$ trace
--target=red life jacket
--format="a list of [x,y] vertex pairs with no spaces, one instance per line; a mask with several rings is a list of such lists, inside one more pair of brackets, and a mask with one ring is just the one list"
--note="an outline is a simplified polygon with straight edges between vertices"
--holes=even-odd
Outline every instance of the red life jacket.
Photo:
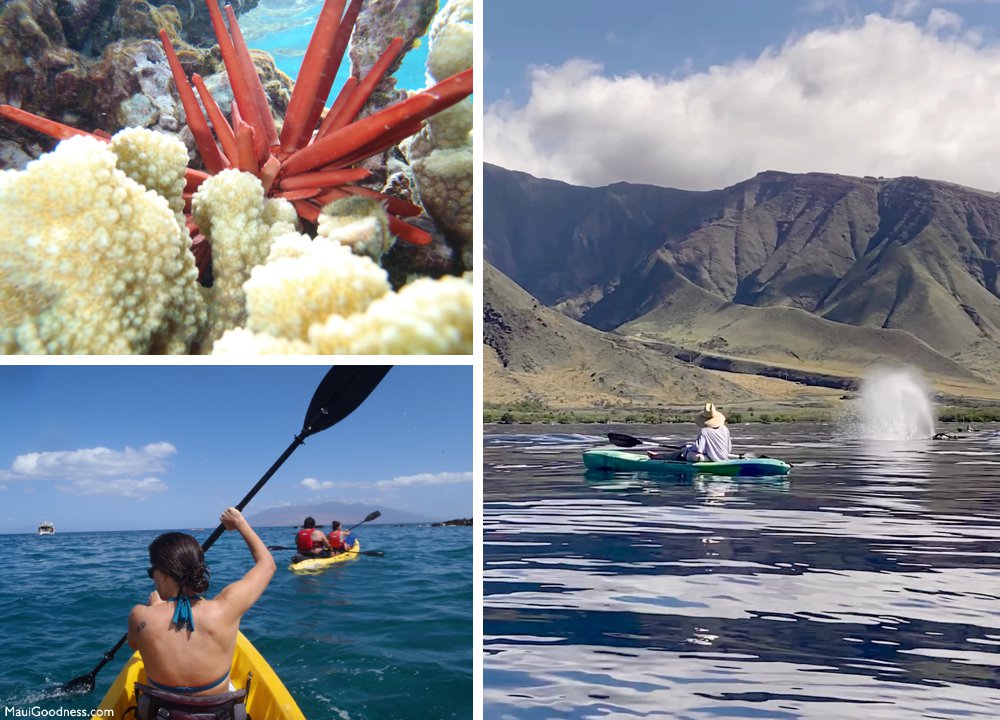
[[347,531],[339,530],[331,532],[328,536],[329,544],[335,549],[347,549],[349,548],[344,539]]
[[323,542],[312,540],[312,534],[316,528],[304,528],[299,530],[296,536],[296,544],[298,552],[303,553],[308,553],[317,548],[323,547]]

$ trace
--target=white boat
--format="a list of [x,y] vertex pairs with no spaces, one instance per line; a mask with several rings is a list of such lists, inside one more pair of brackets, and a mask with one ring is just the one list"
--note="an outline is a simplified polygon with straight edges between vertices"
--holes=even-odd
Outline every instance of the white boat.
[[55,535],[55,526],[50,522],[44,521],[39,524],[37,531],[38,536],[46,535]]

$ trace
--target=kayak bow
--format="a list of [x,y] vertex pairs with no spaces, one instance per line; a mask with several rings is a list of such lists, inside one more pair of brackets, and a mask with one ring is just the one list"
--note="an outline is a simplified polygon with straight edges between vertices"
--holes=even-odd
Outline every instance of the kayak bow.
[[299,574],[320,572],[331,566],[348,560],[352,560],[359,557],[360,549],[360,543],[356,539],[353,545],[348,551],[335,554],[327,558],[310,558],[296,563],[292,563],[288,566],[291,571]]

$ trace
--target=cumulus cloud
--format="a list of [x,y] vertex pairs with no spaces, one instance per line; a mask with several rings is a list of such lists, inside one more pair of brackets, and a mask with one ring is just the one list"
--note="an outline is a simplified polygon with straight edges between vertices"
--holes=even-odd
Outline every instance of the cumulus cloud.
[[788,40],[783,47],[766,49],[760,56],[684,77],[605,76],[600,65],[580,59],[532,70],[531,96],[523,107],[503,100],[485,109],[484,150],[487,162],[577,184],[595,186],[623,180],[692,189],[722,188],[769,169],[793,172],[821,171],[852,175],[919,176],[956,182],[990,190],[1000,190],[1000,176],[989,158],[1000,157],[1000,60],[1000,48],[983,45],[977,33],[962,31],[960,16],[946,10],[931,12],[925,24],[873,14],[852,25],[819,30]]
[[473,479],[473,472],[455,472],[423,473],[406,476],[398,476],[389,480],[379,481],[374,485],[378,488],[392,488],[423,485],[437,485],[470,483]]
[[4,476],[10,479],[80,479],[98,477],[117,477],[149,472],[162,472],[166,467],[166,459],[176,452],[176,448],[168,442],[150,444],[138,449],[128,447],[120,451],[102,447],[75,450],[28,453],[15,458],[10,469]]
[[466,472],[455,472],[423,473],[405,476],[398,476],[390,479],[373,482],[353,481],[323,481],[313,478],[306,478],[300,482],[300,486],[312,490],[363,488],[374,488],[380,490],[386,490],[404,487],[426,485],[439,485],[469,483],[473,481],[473,474],[470,470]]
[[115,496],[142,499],[151,494],[165,492],[167,485],[153,475],[164,472],[168,466],[168,460],[177,450],[172,444],[164,442],[150,444],[138,449],[127,447],[117,450],[101,447],[64,451],[34,452],[16,456],[9,470],[0,470],[0,479],[6,481],[60,481],[57,490],[70,494]]
[[330,489],[335,487],[335,483],[332,481],[321,481],[315,478],[304,478],[300,483],[301,486],[307,489],[317,491],[317,490]]

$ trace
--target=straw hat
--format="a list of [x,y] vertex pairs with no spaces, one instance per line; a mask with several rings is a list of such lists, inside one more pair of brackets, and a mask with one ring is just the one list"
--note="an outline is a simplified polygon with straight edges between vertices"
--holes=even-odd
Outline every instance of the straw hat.
[[704,405],[704,410],[699,414],[698,418],[699,424],[703,427],[714,428],[718,428],[725,424],[726,420],[725,416],[717,410],[713,403],[709,402]]

